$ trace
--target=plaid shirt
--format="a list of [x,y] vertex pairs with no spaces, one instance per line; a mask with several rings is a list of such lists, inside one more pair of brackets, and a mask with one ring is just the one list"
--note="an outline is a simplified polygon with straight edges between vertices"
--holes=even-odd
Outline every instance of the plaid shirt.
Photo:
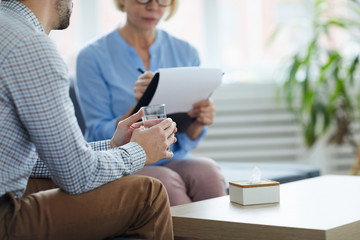
[[78,194],[86,192],[121,177],[132,173],[142,168],[146,159],[144,150],[136,143],[129,143],[121,147],[110,149],[109,140],[91,143],[85,141],[79,128],[74,113],[74,109],[69,94],[69,82],[65,65],[52,41],[48,38],[36,16],[24,5],[16,1],[0,2],[0,197],[9,191],[19,199],[25,190],[28,179],[33,171],[33,177],[50,177],[61,188],[71,194]]

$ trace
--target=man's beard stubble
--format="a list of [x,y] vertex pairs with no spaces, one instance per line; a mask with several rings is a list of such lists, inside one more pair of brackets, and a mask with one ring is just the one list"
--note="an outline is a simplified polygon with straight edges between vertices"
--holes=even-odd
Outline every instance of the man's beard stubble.
[[58,26],[54,29],[58,30],[62,30],[65,29],[69,26],[70,22],[70,18],[72,10],[69,6],[68,1],[62,0],[57,0],[56,5],[56,9],[57,13],[59,16],[59,21]]

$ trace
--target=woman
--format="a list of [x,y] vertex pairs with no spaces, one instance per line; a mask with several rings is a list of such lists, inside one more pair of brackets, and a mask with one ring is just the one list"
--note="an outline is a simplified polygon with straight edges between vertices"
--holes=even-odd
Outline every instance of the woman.
[[[168,12],[167,20],[173,15],[177,4],[176,0],[115,0],[118,9],[126,13],[127,17],[125,25],[118,28],[84,48],[80,53],[77,60],[77,89],[80,103],[86,124],[87,129],[85,133],[86,139],[90,141],[106,139],[112,134],[118,122],[129,115],[151,80],[156,70],[160,68],[191,66],[199,66],[200,62],[196,49],[186,42],[176,38],[166,32],[155,28],[166,12]],[[225,182],[220,170],[214,161],[208,158],[195,158],[190,156],[189,151],[195,148],[206,132],[206,126],[212,124],[214,116],[214,106],[210,100],[205,100],[195,104],[192,110],[188,114],[196,119],[185,133],[176,133],[178,142],[172,145],[171,150],[175,154],[171,160],[165,159],[161,160],[155,165],[147,167],[136,173],[143,175],[155,177],[162,181],[168,192],[171,205],[177,205],[210,198],[225,195]],[[148,70],[143,74],[139,73],[138,68]]]

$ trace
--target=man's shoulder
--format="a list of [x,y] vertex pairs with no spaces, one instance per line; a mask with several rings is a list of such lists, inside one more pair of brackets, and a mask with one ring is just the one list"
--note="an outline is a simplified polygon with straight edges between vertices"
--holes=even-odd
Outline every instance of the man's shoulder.
[[30,42],[28,41],[34,41],[35,45],[36,43],[40,44],[39,39],[42,39],[41,44],[45,42],[51,42],[50,40],[44,33],[40,32],[30,23],[10,13],[0,11],[0,29],[1,27],[0,36],[0,59],[4,59],[13,51],[17,49],[21,46]]
[[32,34],[36,34],[37,32],[34,26],[29,22],[25,20],[22,16],[16,15],[16,13],[9,12],[5,11],[0,11],[0,25],[2,30],[0,33],[1,37],[6,37],[6,36],[15,38],[20,39],[22,39]]

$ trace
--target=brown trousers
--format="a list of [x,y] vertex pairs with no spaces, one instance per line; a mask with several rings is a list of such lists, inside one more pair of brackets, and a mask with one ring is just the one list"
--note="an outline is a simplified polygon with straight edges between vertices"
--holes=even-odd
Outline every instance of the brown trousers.
[[116,236],[130,236],[148,239],[157,239],[162,240],[173,239],[172,223],[166,190],[158,180],[148,177],[131,175],[107,184],[89,192],[78,195],[70,195],[59,189],[50,179],[30,179],[24,196],[20,199],[15,199],[12,195],[8,194],[0,198],[0,239],[43,240],[50,240],[55,239],[98,240]]

